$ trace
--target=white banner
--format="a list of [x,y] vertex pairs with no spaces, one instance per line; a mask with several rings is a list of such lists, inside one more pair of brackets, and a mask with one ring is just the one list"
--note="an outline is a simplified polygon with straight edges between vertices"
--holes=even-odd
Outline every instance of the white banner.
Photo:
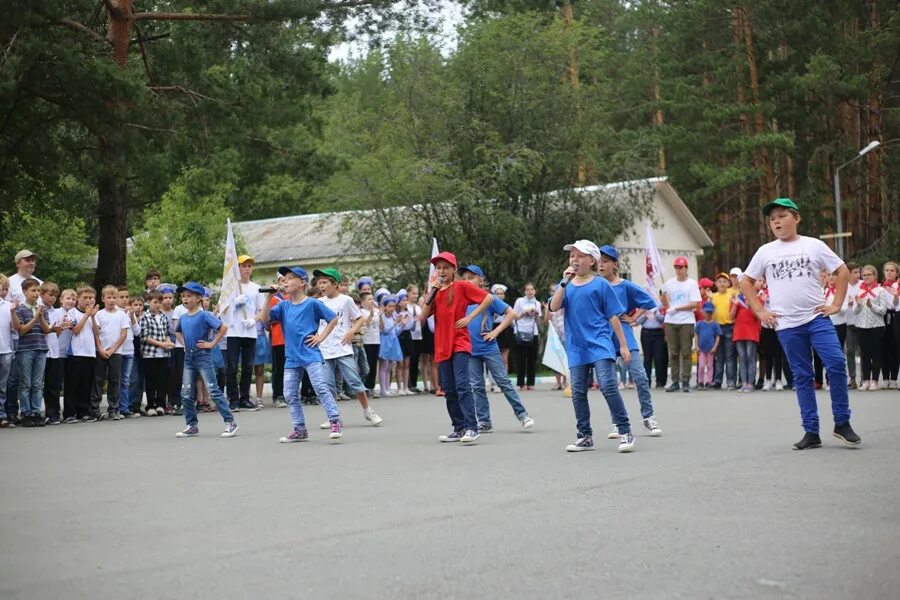
[[542,364],[556,372],[565,375],[568,379],[569,371],[567,357],[563,343],[556,332],[556,328],[551,325],[547,328],[547,338],[542,360]]
[[218,306],[221,314],[232,304],[233,299],[241,293],[240,288],[240,273],[238,262],[231,221],[227,219],[227,232],[221,293]]
[[644,288],[655,300],[659,298],[659,285],[657,279],[661,283],[664,279],[664,268],[653,235],[653,229],[648,221],[645,234],[646,240],[645,258],[646,276]]

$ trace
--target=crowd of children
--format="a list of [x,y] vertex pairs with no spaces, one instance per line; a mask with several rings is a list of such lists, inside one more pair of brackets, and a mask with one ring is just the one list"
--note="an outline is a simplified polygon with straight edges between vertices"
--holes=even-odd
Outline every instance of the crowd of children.
[[[651,377],[668,392],[726,388],[745,393],[796,388],[808,437],[796,445],[799,450],[819,444],[813,389],[832,388],[837,436],[852,445],[859,439],[850,428],[846,389],[897,389],[900,295],[897,264],[886,262],[881,283],[875,266],[844,265],[823,243],[796,234],[800,211],[792,201],[778,198],[763,211],[777,240],[761,248],[745,273],[739,268],[697,281],[688,277],[686,257],[674,259],[675,276],[664,283],[658,300],[620,275],[617,249],[582,240],[566,246],[570,264],[547,302],[540,302],[531,283],[511,308],[504,300],[508,289],[500,283],[488,287],[486,274],[476,265],[459,267],[449,251],[432,259],[436,273],[422,297],[414,284],[393,293],[362,276],[350,296],[350,283],[334,267],[313,271],[311,279],[302,267],[283,267],[268,293],[252,281],[253,257],[238,256],[241,279],[237,296],[210,307],[211,289],[196,283],[164,284],[159,270],[148,271],[145,289],[137,293],[111,285],[63,290],[34,276],[36,256],[26,249],[15,256],[16,274],[0,278],[0,427],[27,427],[183,414],[186,426],[177,437],[198,435],[197,410],[220,412],[228,438],[237,433],[236,412],[262,409],[266,368],[271,368],[272,406],[290,408],[292,430],[281,442],[305,441],[309,436],[301,404],[318,403],[324,407],[331,440],[342,437],[342,418],[336,400],[357,399],[366,422],[377,427],[383,420],[369,404],[374,398],[430,392],[444,397],[453,430],[440,441],[468,444],[494,430],[486,390],[499,386],[524,430],[535,426],[518,393],[534,388],[540,326],[553,327],[566,348],[571,381],[559,374],[555,390],[571,385],[578,439],[566,449],[576,452],[594,448],[587,394],[590,387],[601,390],[610,410],[611,432],[623,453],[633,450],[634,438],[620,390],[636,387],[644,427],[652,435],[661,435],[651,399]],[[508,378],[510,350],[516,358],[518,391]],[[640,344],[632,329],[640,327]],[[255,398],[249,397],[255,377]]]

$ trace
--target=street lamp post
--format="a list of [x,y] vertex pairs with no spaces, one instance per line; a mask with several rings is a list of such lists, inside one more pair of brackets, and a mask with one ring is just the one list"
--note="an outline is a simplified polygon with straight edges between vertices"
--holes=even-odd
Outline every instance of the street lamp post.
[[836,169],[834,177],[834,192],[836,215],[836,225],[837,253],[843,260],[844,256],[844,244],[840,184],[840,170],[862,157],[879,146],[881,141],[875,140],[870,142],[867,146],[860,150],[856,156],[841,165]]

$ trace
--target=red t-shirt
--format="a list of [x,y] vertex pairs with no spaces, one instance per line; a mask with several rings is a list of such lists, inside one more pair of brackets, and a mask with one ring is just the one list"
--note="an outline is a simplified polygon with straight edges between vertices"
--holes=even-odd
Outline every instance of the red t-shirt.
[[[487,296],[486,292],[467,281],[455,280],[447,289],[439,290],[434,300],[433,305],[435,320],[434,343],[434,362],[442,362],[450,359],[455,352],[466,352],[471,353],[472,349],[468,328],[457,328],[455,323],[466,316],[466,308],[472,304],[478,304]],[[448,299],[451,289],[453,293],[453,299],[448,307]]]
[[753,341],[759,344],[761,323],[753,312],[743,306],[739,305],[735,316],[732,340],[735,342],[740,341]]

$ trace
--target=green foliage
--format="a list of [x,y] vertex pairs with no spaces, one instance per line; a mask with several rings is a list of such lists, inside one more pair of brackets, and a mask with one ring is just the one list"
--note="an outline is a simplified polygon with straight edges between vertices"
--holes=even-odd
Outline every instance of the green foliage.
[[[221,281],[226,233],[226,220],[232,216],[226,205],[227,198],[236,190],[234,183],[223,181],[221,175],[202,168],[192,168],[184,171],[163,196],[159,204],[149,211],[144,220],[144,227],[135,234],[128,256],[129,285],[131,289],[143,289],[145,273],[151,268],[161,269],[165,281],[178,284],[191,280],[207,285]],[[239,251],[243,250],[240,241],[236,239]]]

